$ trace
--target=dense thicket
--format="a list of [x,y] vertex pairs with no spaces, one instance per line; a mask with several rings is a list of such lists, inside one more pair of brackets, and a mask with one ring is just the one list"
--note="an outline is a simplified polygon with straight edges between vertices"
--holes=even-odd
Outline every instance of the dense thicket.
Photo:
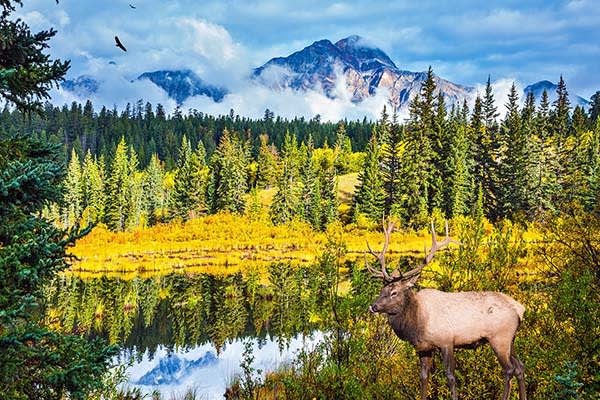
[[[67,223],[76,227],[66,232],[41,217],[42,208],[52,202],[61,203],[65,170],[60,146],[39,141],[19,129],[8,131],[0,129],[0,282],[0,399],[82,399],[101,388],[101,378],[115,352],[98,341],[84,339],[77,335],[64,335],[48,329],[43,323],[44,313],[43,286],[59,271],[67,267],[66,249],[81,233],[76,225],[77,212],[82,206],[83,195],[80,190],[81,172],[78,162],[70,165],[68,185],[78,189],[67,192],[67,200],[73,203],[65,207]],[[49,39],[55,34],[53,30],[32,33],[23,21],[9,19],[18,2],[2,0],[0,6],[0,98],[17,107],[19,113],[39,111],[40,100],[47,98],[50,87],[63,77],[69,67],[68,62],[53,60],[45,53]]]

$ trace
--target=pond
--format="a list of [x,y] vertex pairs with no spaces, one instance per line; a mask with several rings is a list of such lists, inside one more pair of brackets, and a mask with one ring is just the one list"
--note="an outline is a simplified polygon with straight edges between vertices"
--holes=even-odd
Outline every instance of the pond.
[[195,389],[199,398],[222,399],[226,386],[239,371],[245,342],[251,340],[254,359],[253,367],[265,371],[275,370],[293,358],[299,349],[312,347],[320,338],[318,319],[310,311],[318,300],[314,280],[301,270],[279,265],[271,268],[267,276],[262,276],[255,272],[223,276],[178,274],[124,280],[117,277],[104,277],[85,279],[72,275],[62,275],[46,289],[48,324],[63,331],[95,337],[102,337],[111,343],[121,345],[120,363],[132,363],[128,369],[129,385],[138,387],[147,393],[157,390],[169,397],[173,393],[181,394],[189,388]]

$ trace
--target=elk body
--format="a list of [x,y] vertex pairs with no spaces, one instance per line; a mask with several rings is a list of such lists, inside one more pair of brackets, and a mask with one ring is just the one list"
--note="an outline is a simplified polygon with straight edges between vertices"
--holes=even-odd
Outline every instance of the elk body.
[[446,224],[446,239],[438,243],[432,223],[432,248],[426,256],[424,263],[403,274],[396,269],[389,275],[385,263],[385,253],[389,245],[393,224],[389,223],[384,229],[385,239],[383,250],[379,253],[372,250],[367,242],[368,249],[379,261],[382,270],[377,271],[366,262],[368,268],[373,275],[384,279],[385,285],[376,301],[369,308],[370,312],[387,314],[389,323],[398,337],[412,344],[420,359],[421,400],[427,400],[428,379],[433,362],[433,353],[440,349],[445,368],[449,387],[453,400],[457,400],[456,383],[454,374],[455,366],[454,349],[459,348],[473,348],[488,342],[495,352],[504,373],[504,385],[503,400],[507,400],[510,393],[512,377],[516,377],[518,381],[520,400],[526,400],[526,395],[523,364],[517,357],[514,351],[514,339],[525,310],[522,305],[507,295],[497,292],[462,292],[448,293],[432,289],[412,290],[422,269],[431,262],[436,251],[450,243],[458,243],[449,238]]

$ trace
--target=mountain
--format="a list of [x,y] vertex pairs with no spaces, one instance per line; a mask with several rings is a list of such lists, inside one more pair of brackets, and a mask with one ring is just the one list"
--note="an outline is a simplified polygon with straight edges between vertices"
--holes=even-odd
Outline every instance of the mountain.
[[[138,76],[135,80],[148,80],[165,91],[169,97],[175,100],[179,106],[190,97],[200,95],[204,95],[210,97],[216,102],[221,102],[228,92],[225,88],[212,85],[206,83],[192,71],[184,69],[185,70],[161,70],[150,72],[145,72]],[[101,77],[97,79],[88,75],[82,75],[74,79],[69,79],[62,82],[61,87],[66,90],[72,92],[81,97],[86,98],[97,93],[102,84]]]
[[[320,40],[286,57],[273,58],[262,66],[253,70],[253,78],[275,90],[290,89],[302,91],[311,90],[321,90],[330,98],[340,97],[340,79],[342,79],[341,89],[350,93],[353,102],[359,102],[383,90],[387,92],[392,103],[404,109],[420,91],[427,76],[427,72],[413,72],[400,69],[382,50],[367,43],[359,36],[351,36],[340,40],[334,44],[328,40]],[[437,88],[435,94],[442,93],[448,105],[460,102],[474,92],[473,88],[453,83],[435,75]]]
[[152,72],[146,72],[138,76],[138,80],[147,79],[164,90],[173,99],[180,105],[188,98],[199,95],[204,95],[210,97],[216,102],[221,102],[228,92],[226,88],[211,85],[206,83],[193,72],[190,70],[160,70]]
[[[555,101],[557,97],[556,90],[558,85],[551,82],[547,80],[543,80],[532,84],[528,86],[524,89],[524,95],[531,93],[533,93],[535,97],[538,104],[545,89],[548,93],[548,97],[551,105]],[[589,101],[575,94],[569,94],[569,99],[573,107],[577,105],[582,106],[586,111],[589,105]]]
[[138,379],[135,383],[142,385],[158,385],[175,383],[186,377],[195,369],[204,367],[217,362],[217,358],[213,352],[206,352],[202,357],[192,361],[183,359],[174,354],[170,354],[160,359],[158,365]]
[[61,83],[61,87],[82,97],[87,97],[97,92],[99,85],[98,81],[92,77],[88,75],[82,75],[74,79],[65,80]]

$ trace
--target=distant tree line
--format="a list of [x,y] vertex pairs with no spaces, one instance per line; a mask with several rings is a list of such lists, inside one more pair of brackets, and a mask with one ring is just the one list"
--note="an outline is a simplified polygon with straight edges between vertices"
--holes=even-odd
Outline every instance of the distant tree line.
[[[229,114],[216,117],[194,110],[184,113],[179,108],[168,116],[161,104],[154,105],[140,101],[120,111],[103,107],[96,111],[89,100],[84,105],[74,102],[70,106],[56,107],[47,102],[43,108],[43,114],[26,116],[18,110],[12,111],[6,106],[0,116],[0,129],[8,133],[23,132],[42,140],[47,140],[65,144],[65,155],[69,157],[73,147],[80,156],[90,150],[91,154],[109,161],[114,155],[117,147],[122,138],[135,149],[141,167],[147,167],[154,153],[162,160],[169,171],[177,164],[179,148],[185,135],[194,149],[201,141],[209,158],[215,150],[225,131],[239,133],[248,143],[251,153],[256,157],[260,147],[260,136],[266,133],[270,142],[280,149],[287,133],[295,136],[298,142],[305,142],[310,134],[316,147],[333,146],[336,137],[337,123],[323,122],[318,115],[309,120],[301,117],[290,120],[274,116],[273,112],[267,109],[262,119],[250,119],[241,117],[232,110]],[[361,121],[344,121],[347,135],[354,150],[363,150],[367,143],[374,124],[365,118]]]
[[544,92],[538,106],[532,93],[526,97],[522,107],[515,85],[510,90],[505,116],[500,120],[489,78],[483,97],[477,97],[472,111],[466,104],[448,107],[441,95],[435,95],[436,85],[431,68],[420,94],[411,101],[409,120],[400,122],[396,113],[384,108],[378,123],[342,121],[336,124],[312,120],[275,118],[268,109],[263,120],[249,120],[233,115],[214,117],[193,111],[187,116],[178,111],[167,117],[160,105],[155,109],[141,103],[120,113],[104,109],[96,115],[90,103],[59,109],[46,105],[45,117],[22,118],[18,111],[4,110],[0,123],[4,130],[32,129],[41,138],[63,140],[65,148],[70,150],[64,208],[50,208],[49,214],[64,225],[101,222],[116,231],[223,211],[258,215],[265,204],[261,189],[276,187],[268,212],[273,223],[287,223],[294,219],[304,220],[318,230],[340,217],[337,193],[337,175],[360,171],[352,208],[344,217],[345,221],[380,221],[384,215],[396,215],[406,226],[421,227],[433,214],[449,218],[461,215],[484,216],[493,221],[505,218],[531,221],[569,202],[577,202],[591,210],[598,202],[600,163],[600,128],[598,124],[599,94],[594,95],[589,113],[579,106],[572,109],[562,76],[557,89],[557,100],[550,105],[548,93]]

